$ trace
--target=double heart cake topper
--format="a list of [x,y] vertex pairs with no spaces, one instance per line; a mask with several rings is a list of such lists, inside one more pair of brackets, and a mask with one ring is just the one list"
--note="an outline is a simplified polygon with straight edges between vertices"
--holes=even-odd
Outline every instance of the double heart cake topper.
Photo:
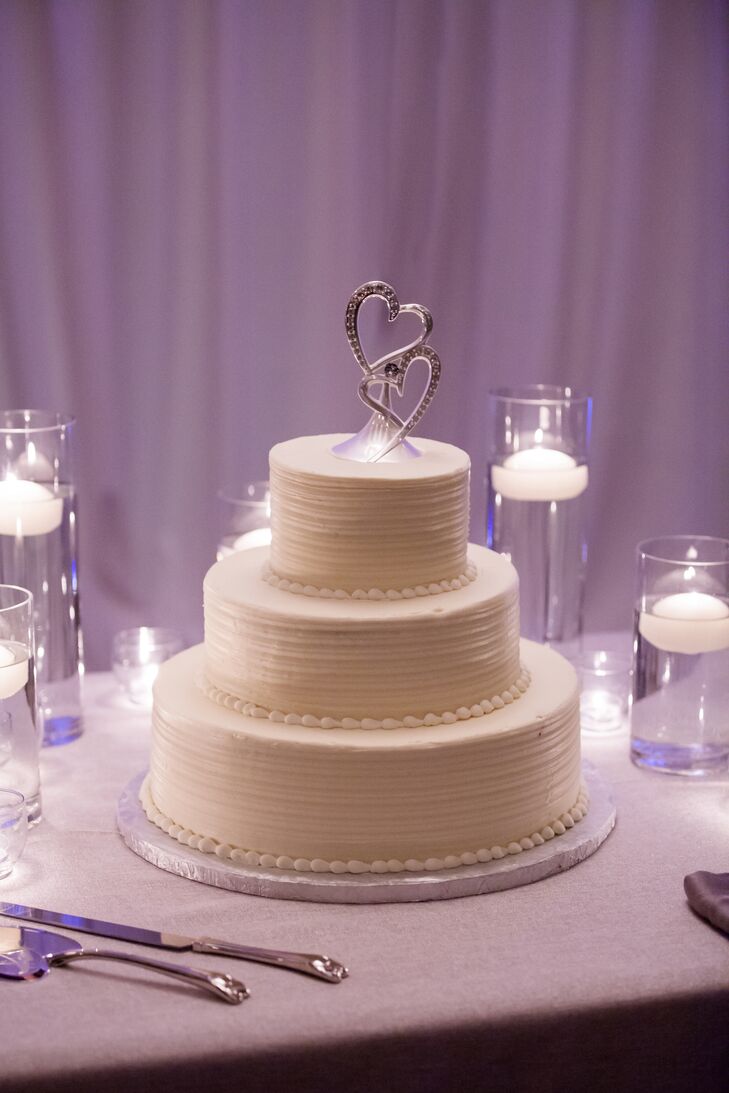
[[[357,437],[334,448],[337,454],[373,463],[397,451],[403,459],[421,454],[405,440],[422,417],[433,398],[440,379],[441,367],[440,358],[433,348],[426,344],[433,327],[432,316],[426,308],[418,304],[401,304],[392,286],[382,281],[373,281],[360,286],[349,299],[346,314],[346,335],[354,356],[364,374],[358,389],[359,398],[373,411],[373,417]],[[415,340],[389,353],[372,363],[367,358],[362,347],[358,326],[359,312],[365,300],[373,296],[382,299],[387,307],[387,322],[394,322],[401,313],[416,314],[422,323],[421,333]],[[402,397],[409,367],[416,359],[425,361],[428,368],[428,380],[419,400],[407,418],[401,418],[392,407],[391,398],[393,388]]]

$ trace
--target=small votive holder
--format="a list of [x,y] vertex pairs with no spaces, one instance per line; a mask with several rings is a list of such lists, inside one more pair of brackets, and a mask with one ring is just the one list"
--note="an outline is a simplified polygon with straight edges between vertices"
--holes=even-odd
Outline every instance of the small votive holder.
[[148,707],[152,705],[152,690],[161,664],[182,650],[184,645],[181,634],[173,629],[154,627],[139,627],[120,631],[113,637],[112,652],[112,670],[129,700],[136,705]]
[[581,686],[580,712],[582,733],[598,736],[617,732],[626,725],[629,705],[631,661],[630,655],[603,649],[584,649],[572,658],[572,662],[578,673]]
[[271,510],[270,489],[268,480],[247,483],[240,493],[224,490],[219,491],[218,499],[221,510],[221,535],[217,550],[217,561],[231,554],[239,551],[267,545],[271,543]]
[[9,876],[20,857],[25,846],[28,824],[25,796],[17,790],[0,788],[0,880]]

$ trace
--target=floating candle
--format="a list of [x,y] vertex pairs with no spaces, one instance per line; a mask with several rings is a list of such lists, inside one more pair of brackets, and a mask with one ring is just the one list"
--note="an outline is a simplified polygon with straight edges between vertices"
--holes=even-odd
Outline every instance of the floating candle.
[[58,528],[61,524],[63,513],[63,500],[42,484],[29,480],[8,478],[0,482],[0,534],[18,537],[47,534]]
[[718,651],[729,647],[729,605],[718,597],[702,592],[692,591],[668,595],[656,601],[649,611],[640,612],[639,627],[641,635],[662,651],[690,654]]
[[0,701],[11,697],[24,688],[28,680],[29,670],[29,655],[27,647],[21,643],[0,643]]
[[493,489],[508,499],[526,501],[555,501],[572,499],[584,492],[588,483],[588,469],[586,464],[578,465],[573,457],[563,451],[542,447],[534,447],[516,452],[506,458],[502,464],[492,466],[491,477]]

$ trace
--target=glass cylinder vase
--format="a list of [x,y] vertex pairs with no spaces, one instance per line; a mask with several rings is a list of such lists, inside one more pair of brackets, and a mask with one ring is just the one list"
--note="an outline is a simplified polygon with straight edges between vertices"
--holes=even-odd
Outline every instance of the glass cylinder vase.
[[39,765],[39,750],[41,734],[36,701],[35,658],[33,597],[27,589],[0,583],[0,784],[5,789],[19,792],[24,798],[28,822],[32,824],[41,819],[41,803]]
[[569,655],[577,650],[582,630],[584,587],[587,553],[585,493],[588,483],[588,453],[591,419],[591,397],[557,386],[537,385],[514,388],[502,388],[489,392],[490,452],[488,480],[487,546],[507,556],[517,569],[520,583],[521,634],[530,639],[556,646]]
[[729,767],[729,539],[682,535],[646,540],[638,545],[636,602],[634,615],[633,676],[631,703],[631,757],[637,765],[668,773],[702,775],[726,771]]
[[38,703],[45,744],[62,744],[77,737],[82,731],[81,699],[82,647],[79,612],[77,504],[73,457],[75,422],[72,417],[54,411],[32,410],[0,410],[0,582],[25,586],[33,593]]

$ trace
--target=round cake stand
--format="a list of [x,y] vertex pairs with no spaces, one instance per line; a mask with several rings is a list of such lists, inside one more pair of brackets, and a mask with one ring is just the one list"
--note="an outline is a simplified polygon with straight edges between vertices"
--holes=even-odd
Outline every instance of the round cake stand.
[[323,874],[248,867],[180,844],[147,819],[137,795],[145,774],[138,775],[127,785],[118,803],[117,822],[124,841],[135,853],[159,868],[195,881],[243,893],[267,897],[328,903],[383,903],[434,900],[484,894],[532,883],[575,866],[595,852],[614,828],[616,812],[609,788],[592,764],[583,763],[583,773],[590,795],[590,806],[586,817],[563,835],[530,850],[486,863],[434,872],[386,874]]

